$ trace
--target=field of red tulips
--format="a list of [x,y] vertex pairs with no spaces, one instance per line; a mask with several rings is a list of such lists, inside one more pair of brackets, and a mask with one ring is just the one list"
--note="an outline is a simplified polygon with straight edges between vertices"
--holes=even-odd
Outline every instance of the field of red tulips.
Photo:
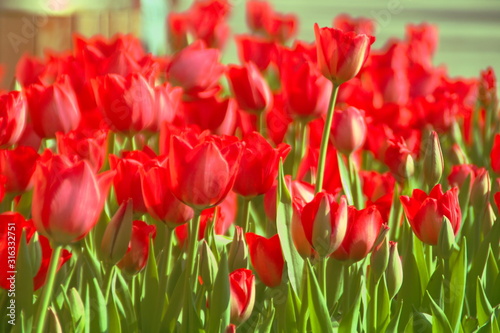
[[[268,2],[253,0],[246,2],[248,34],[231,36],[227,20],[231,7],[226,0],[198,0],[188,11],[168,15],[170,54],[162,57],[148,54],[135,36],[119,35],[112,38],[74,36],[74,48],[62,53],[48,52],[43,59],[24,55],[17,65],[15,86],[0,93],[0,332],[146,332],[500,332],[500,177],[500,125],[496,78],[492,68],[487,68],[472,79],[449,77],[445,67],[432,63],[438,40],[437,28],[429,24],[408,25],[404,39],[391,39],[375,50],[375,24],[369,19],[338,15],[329,27],[311,26],[316,40],[296,40],[298,16],[276,12]],[[240,64],[225,64],[221,60],[227,39],[235,38]]]

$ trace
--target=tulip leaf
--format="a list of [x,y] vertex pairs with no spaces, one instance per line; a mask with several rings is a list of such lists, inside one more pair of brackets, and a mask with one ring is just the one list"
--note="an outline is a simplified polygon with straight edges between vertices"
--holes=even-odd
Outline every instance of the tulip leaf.
[[116,270],[115,276],[116,278],[117,284],[114,284],[115,290],[116,295],[118,296],[117,301],[120,302],[122,310],[122,318],[125,325],[129,330],[133,331],[137,331],[137,316],[133,306],[133,301],[131,292],[129,289],[129,287],[120,271]]
[[389,324],[390,320],[390,300],[384,275],[382,275],[382,278],[378,284],[377,300],[377,332],[384,332]]
[[63,333],[63,331],[61,327],[61,324],[56,312],[55,312],[54,308],[50,307],[47,314],[48,316],[47,324],[46,328],[47,328],[46,332],[57,333]]
[[476,315],[478,320],[478,324],[481,326],[485,324],[490,318],[491,314],[493,310],[489,302],[482,286],[480,278],[478,278],[476,288]]
[[30,259],[25,230],[22,231],[22,232],[17,255],[15,269],[16,273],[9,273],[14,271],[13,267],[7,267],[5,276],[14,278],[13,282],[15,283],[15,301],[16,311],[23,311],[26,319],[26,327],[29,331],[31,330],[33,314],[33,278],[38,269],[34,267]]
[[[465,237],[460,247],[460,252],[454,252],[450,259],[451,263],[451,275],[449,283],[449,307],[445,306],[445,311],[447,315],[453,331],[457,330],[461,320],[465,296],[466,279],[467,269],[467,247]],[[445,279],[445,288],[448,287]]]
[[324,297],[310,263],[309,260],[306,260],[307,277],[307,289],[310,318],[311,327],[313,332],[333,332],[332,322],[329,315],[328,309],[326,305],[326,301]]
[[89,293],[86,298],[86,315],[89,321],[89,323],[85,326],[89,328],[88,332],[95,333],[93,332],[99,333],[108,332],[109,330],[107,313],[102,311],[106,308],[106,302],[103,294],[102,293],[100,284],[98,282],[97,278],[93,278],[90,286],[89,287]]
[[414,311],[413,315],[410,318],[405,328],[404,332],[406,333],[410,333],[429,332],[432,330],[432,316],[429,315],[425,313],[422,313]]
[[[189,282],[181,275],[178,276],[180,277],[176,279],[175,287],[173,289],[172,294],[170,300],[172,300],[169,304],[162,323],[162,331],[169,331],[173,332],[183,305],[184,301],[184,295],[185,283]],[[180,266],[181,265],[175,265]]]
[[424,291],[429,280],[429,274],[427,266],[424,255],[423,243],[413,234],[413,253],[420,277],[421,290]]
[[394,315],[391,319],[388,325],[385,330],[387,332],[396,332],[400,331],[399,328],[400,319],[403,306],[403,302],[402,300],[397,304],[397,308]]
[[487,295],[493,295],[495,282],[499,275],[499,269],[495,259],[496,257],[492,250],[491,246],[489,249],[489,254],[487,264],[485,270],[483,274],[484,288]]
[[158,272],[154,250],[153,241],[150,239],[149,250],[149,254],[142,282],[141,301],[140,300],[141,314],[141,326],[143,331],[148,332],[158,332],[160,321],[158,318],[157,312],[159,292],[159,281]]
[[346,197],[347,201],[349,205],[354,205],[353,196],[351,189],[350,183],[349,172],[345,164],[345,162],[340,152],[337,152],[338,165],[340,177],[342,185],[342,188]]
[[208,322],[208,332],[221,332],[230,324],[230,288],[227,255],[224,250],[221,254],[221,259],[219,265],[219,269],[216,276],[213,289],[209,299],[210,308]]
[[300,281],[302,280],[302,276],[304,261],[296,249],[291,236],[292,207],[290,194],[285,184],[283,165],[281,160],[279,168],[279,172],[277,198],[277,217],[276,224],[286,266],[290,283],[296,294],[300,294]]
[[112,332],[121,332],[122,330],[121,331],[120,315],[119,315],[116,302],[118,301],[114,293],[112,293],[107,305],[107,310],[109,325],[109,331]]
[[422,297],[422,292],[420,288],[420,277],[417,266],[415,258],[412,252],[405,251],[405,256],[403,256],[403,282],[398,296],[404,299],[405,303],[403,303],[402,317],[405,322],[412,311],[412,306],[419,308],[421,303]]
[[434,302],[428,293],[426,293],[426,294],[429,299],[430,304],[432,313],[432,332],[435,333],[453,333],[453,331],[447,318],[445,314],[441,308]]
[[342,318],[340,322],[339,329],[340,333],[354,332],[358,331],[357,327],[359,318],[362,296],[364,289],[363,290],[364,283],[362,275],[356,274],[357,278],[349,283],[350,290],[345,291],[351,294],[349,298],[354,301],[350,304],[350,308],[346,311]]
[[85,307],[83,302],[77,290],[73,286],[68,292],[64,292],[63,294],[68,307],[74,332],[84,332],[85,326]]

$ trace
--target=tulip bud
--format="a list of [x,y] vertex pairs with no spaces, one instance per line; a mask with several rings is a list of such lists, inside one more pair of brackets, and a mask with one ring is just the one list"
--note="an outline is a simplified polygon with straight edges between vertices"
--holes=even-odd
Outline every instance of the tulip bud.
[[234,271],[229,275],[230,291],[230,303],[231,323],[238,325],[247,320],[251,316],[255,301],[255,277],[250,269],[239,269]]
[[455,235],[450,222],[448,218],[444,216],[444,220],[442,224],[438,240],[438,247],[437,247],[439,255],[444,259],[449,259],[452,253],[455,243]]
[[127,252],[117,264],[118,267],[127,273],[131,275],[137,274],[145,268],[149,256],[150,240],[156,238],[156,227],[153,225],[149,225],[142,221],[137,220],[132,222],[132,233]]
[[332,125],[332,137],[335,148],[343,154],[348,155],[360,148],[365,143],[367,129],[363,111],[353,107],[348,107],[347,109],[342,111],[338,110],[334,113]]
[[105,261],[112,265],[116,264],[125,254],[127,251],[130,240],[131,239],[133,214],[132,207],[132,199],[123,202],[108,224],[101,242],[101,253]]
[[457,145],[456,143],[452,145],[451,150],[451,154],[449,154],[449,155],[451,159],[451,164],[456,165],[460,165],[465,164],[467,163],[467,159],[464,153],[458,144]]
[[203,283],[207,288],[209,290],[211,290],[217,273],[218,266],[217,261],[213,253],[205,240],[204,239],[199,249],[199,270]]
[[389,294],[389,298],[392,299],[397,293],[401,287],[403,280],[403,275],[402,262],[397,249],[397,243],[390,241],[389,244],[389,257],[388,264],[386,272],[386,277],[387,289]]
[[480,211],[486,208],[485,203],[488,201],[491,189],[490,178],[487,170],[483,168],[477,171],[477,173],[472,186],[470,198],[472,204],[475,210]]
[[240,226],[235,226],[236,230],[229,250],[228,259],[229,269],[232,271],[241,268],[248,268],[248,250],[246,244],[244,240],[243,230]]
[[431,187],[437,184],[441,178],[444,168],[444,163],[443,156],[438,135],[434,130],[430,134],[424,154],[423,166],[424,178],[425,182]]
[[401,137],[396,140],[390,140],[389,145],[385,152],[384,163],[389,167],[392,174],[396,180],[400,183],[402,183],[408,179],[413,175],[414,171],[414,163],[412,153],[407,146],[403,138]]
[[371,273],[373,278],[375,282],[378,281],[386,269],[388,264],[389,256],[389,242],[386,236],[379,247],[374,250],[371,256],[370,261]]

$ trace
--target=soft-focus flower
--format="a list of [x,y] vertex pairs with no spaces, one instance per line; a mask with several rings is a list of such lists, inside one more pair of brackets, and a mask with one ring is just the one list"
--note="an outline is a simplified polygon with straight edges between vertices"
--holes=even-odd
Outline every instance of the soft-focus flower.
[[203,40],[208,47],[214,48],[223,49],[226,43],[230,33],[230,28],[226,21],[227,21],[232,7],[228,0],[207,0],[203,1],[195,1],[189,10],[190,28],[196,40]]
[[339,248],[332,254],[335,259],[344,261],[347,260],[354,262],[358,261],[366,257],[371,250],[379,234],[383,221],[381,216],[376,206],[373,205],[365,209],[359,210],[352,206],[348,206],[348,223],[345,237]]
[[0,95],[0,147],[5,147],[10,146],[18,142],[23,132],[26,125],[27,104],[24,95],[16,91],[12,91],[8,93]]
[[235,137],[225,137],[205,136],[197,142],[190,143],[179,136],[173,136],[171,140],[168,163],[169,173],[169,185],[172,192],[179,200],[196,209],[202,209],[217,205],[224,199],[233,186],[236,176],[241,156],[241,144]]
[[496,173],[500,173],[500,134],[496,134],[494,140],[493,146],[490,155],[491,166],[494,172]]
[[349,155],[360,148],[361,148],[365,141],[367,133],[367,129],[364,117],[364,111],[358,109],[353,107],[349,107],[344,110],[336,110],[333,117],[331,132],[334,145],[337,150],[346,155]]
[[284,263],[280,240],[277,234],[270,238],[266,238],[253,233],[247,233],[246,236],[251,262],[260,280],[268,287],[276,287],[280,285],[282,278]]
[[414,164],[412,155],[412,151],[407,147],[405,140],[401,137],[397,138],[399,139],[389,140],[389,145],[385,151],[384,162],[389,168],[394,178],[400,183],[405,181],[413,175],[414,169]]
[[383,173],[379,173],[375,171],[365,171],[361,170],[360,174],[362,181],[362,187],[363,193],[369,201],[375,201],[384,196],[388,194],[392,195],[394,188],[395,180],[389,172]]
[[5,188],[6,192],[17,194],[30,190],[32,186],[32,177],[36,167],[36,162],[40,156],[38,154],[33,148],[29,147],[20,146],[12,150],[0,150],[0,174],[6,176]]
[[182,87],[186,95],[197,97],[206,97],[213,96],[219,90],[218,83],[219,79],[224,72],[224,66],[219,62],[220,52],[218,49],[214,49],[206,48],[203,42],[197,41],[176,54],[168,65],[167,70],[167,78],[173,85]]
[[368,18],[364,17],[360,17],[354,18],[347,14],[340,14],[334,18],[333,23],[333,27],[342,31],[347,32],[352,31],[358,34],[374,35],[375,31],[375,22]]
[[168,170],[166,166],[166,160],[160,165],[155,165],[144,169],[141,173],[142,192],[144,197],[144,202],[148,212],[152,217],[165,223],[170,226],[176,226],[184,223],[190,220],[194,214],[192,208],[191,208],[180,201],[171,193],[168,187]]
[[94,82],[94,89],[97,103],[108,126],[114,131],[127,133],[140,131],[148,127],[155,120],[155,91],[141,74],[134,73],[125,77],[115,74],[109,74],[96,78]]
[[150,240],[156,237],[156,225],[149,225],[142,221],[137,220],[133,222],[131,239],[126,253],[122,259],[116,264],[119,268],[131,275],[137,274],[143,270],[147,262],[149,254]]
[[188,101],[182,102],[184,120],[189,124],[197,125],[201,130],[210,130],[211,133],[219,135],[233,135],[235,131],[238,115],[238,109],[237,102],[232,98],[225,98],[223,99],[216,96],[212,96],[205,98],[199,98]]
[[278,173],[278,166],[280,159],[284,160],[291,149],[289,145],[285,144],[280,144],[277,148],[273,148],[262,135],[257,132],[253,132],[245,136],[243,142],[245,142],[239,168],[234,185],[234,191],[239,194],[246,197],[252,197],[266,193],[270,189],[274,182]]
[[264,71],[268,68],[270,64],[276,61],[277,51],[276,43],[267,39],[248,35],[240,35],[235,37],[235,41],[237,46],[239,58],[242,63],[246,63],[253,62],[260,71]]
[[32,218],[38,232],[57,244],[67,244],[83,238],[95,225],[103,208],[114,173],[110,171],[96,175],[85,160],[72,165],[65,156],[55,155],[39,161],[34,176],[34,187],[32,207]]
[[255,277],[251,270],[241,268],[234,271],[229,275],[230,295],[230,306],[231,310],[230,317],[231,322],[238,325],[246,321],[251,315],[255,301]]
[[444,216],[450,221],[453,230],[456,236],[461,224],[461,212],[458,200],[458,188],[455,187],[443,194],[441,185],[437,184],[428,195],[423,191],[419,189],[414,189],[411,197],[405,196],[401,196],[401,201],[406,215],[415,234],[422,242],[432,245],[436,245],[443,221]]
[[77,128],[81,119],[81,115],[77,99],[74,91],[70,83],[68,76],[61,76],[58,80],[51,85],[36,84],[32,85],[26,89],[26,96],[28,104],[28,108],[35,132],[41,137],[50,138],[54,138],[57,131],[66,133]]
[[242,66],[229,66],[227,74],[232,90],[240,108],[248,112],[255,113],[267,112],[272,106],[272,100],[273,96],[267,82],[254,64],[250,62]]
[[341,30],[324,27],[320,29],[317,23],[314,27],[316,37],[317,57],[318,65],[323,75],[335,84],[339,85],[355,77],[362,67],[369,54],[371,44],[375,41],[374,37],[363,34],[357,34],[354,32],[342,32]]
[[167,17],[167,24],[168,40],[171,51],[176,52],[180,51],[188,45],[188,41],[187,36],[189,29],[189,13],[180,13],[170,12]]
[[66,134],[60,133],[61,132],[56,133],[58,153],[66,156],[74,163],[75,163],[81,160],[86,160],[92,168],[94,172],[98,172],[101,168],[106,157],[107,132],[103,130],[98,130],[88,134],[88,135],[80,131],[72,131]]
[[303,207],[301,215],[301,220],[305,235],[310,244],[319,255],[324,258],[328,256],[340,246],[346,234],[347,224],[347,203],[345,197],[341,196],[340,203],[336,203],[334,195],[325,192],[320,192],[315,195],[314,199]]

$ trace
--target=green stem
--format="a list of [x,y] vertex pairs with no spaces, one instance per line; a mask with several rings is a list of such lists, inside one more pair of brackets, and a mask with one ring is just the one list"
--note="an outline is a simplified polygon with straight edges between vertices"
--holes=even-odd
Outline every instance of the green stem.
[[188,247],[187,262],[186,279],[190,279],[193,275],[196,261],[196,253],[198,241],[198,237],[201,218],[201,212],[196,211],[193,220],[189,224]]
[[56,245],[53,251],[52,257],[50,262],[45,285],[38,309],[36,318],[38,318],[38,322],[36,325],[36,333],[42,333],[44,329],[46,317],[47,312],[50,301],[52,295],[54,283],[60,256],[61,254],[62,248],[60,245]]
[[111,292],[115,270],[115,266],[114,265],[109,268],[108,273],[106,277],[107,281],[106,282],[105,296],[106,304],[108,301],[110,292]]
[[376,281],[373,278],[370,284],[370,300],[368,309],[369,313],[368,314],[368,318],[367,322],[369,326],[369,331],[376,331],[377,327],[377,307],[378,287],[378,283],[382,280]]
[[323,184],[324,172],[326,156],[327,151],[330,132],[333,116],[335,103],[336,101],[339,85],[333,84],[332,89],[327,115],[323,131],[319,157],[316,177],[315,192],[316,194],[322,190]]
[[251,200],[246,198],[244,198],[242,210],[242,219],[243,217],[242,223],[242,227],[245,234],[249,231],[250,210],[250,204]]
[[317,263],[317,272],[318,282],[321,289],[322,294],[326,297],[326,273],[327,259],[329,258],[320,258],[318,262]]
[[294,125],[295,129],[294,138],[295,141],[293,158],[294,158],[293,162],[292,177],[296,178],[300,163],[302,159],[304,148],[306,137],[306,124],[300,120],[296,120]]
[[257,124],[257,130],[261,135],[265,137],[266,136],[265,119],[265,111],[264,113],[263,111],[259,113],[257,117],[258,117]]

